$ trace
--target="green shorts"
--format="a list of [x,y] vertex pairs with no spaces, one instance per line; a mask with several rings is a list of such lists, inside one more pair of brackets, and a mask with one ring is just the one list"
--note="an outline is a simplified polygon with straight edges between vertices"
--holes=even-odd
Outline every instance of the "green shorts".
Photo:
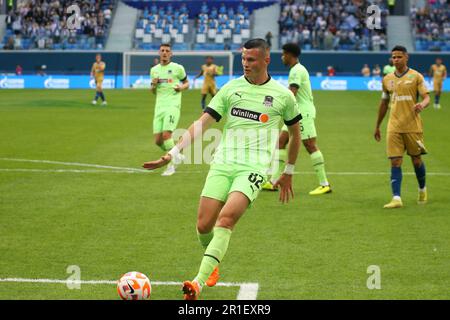
[[[314,121],[315,119],[306,115],[304,119],[300,120],[300,124],[301,138],[303,140],[305,140],[317,137],[317,134]],[[283,125],[281,131],[288,131],[287,125]]]
[[202,191],[201,196],[215,199],[226,203],[229,193],[237,191],[243,193],[249,200],[251,204],[257,197],[263,185],[267,179],[266,174],[251,168],[253,167],[242,165],[216,165],[212,164],[206,179],[204,187]]
[[171,107],[160,111],[155,112],[153,123],[153,133],[155,134],[167,131],[173,132],[177,127],[179,121],[180,115],[180,109],[175,107]]

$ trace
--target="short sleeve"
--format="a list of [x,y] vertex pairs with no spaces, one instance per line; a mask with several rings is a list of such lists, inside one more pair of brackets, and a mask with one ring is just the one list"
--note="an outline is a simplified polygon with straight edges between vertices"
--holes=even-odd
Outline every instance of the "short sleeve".
[[155,68],[154,67],[150,69],[150,77],[152,81],[155,77]]
[[419,74],[418,77],[417,82],[417,86],[418,92],[422,95],[429,93],[429,91],[425,83],[423,75]]
[[210,114],[218,123],[222,117],[227,113],[229,107],[227,91],[228,93],[228,91],[225,85],[224,87],[220,89],[216,95],[212,98],[208,105],[208,107],[206,107],[204,112]]
[[288,81],[288,85],[291,86],[298,88],[296,89],[300,88],[301,82],[301,73],[299,72],[291,71],[289,75]]
[[181,65],[179,65],[178,74],[178,79],[181,81],[183,81],[187,79],[187,77],[184,67]]
[[390,94],[386,87],[384,79],[382,81],[382,97],[380,97],[384,100],[389,100],[390,96]]
[[284,122],[287,126],[289,126],[293,125],[301,120],[302,118],[301,114],[300,114],[298,105],[294,96],[292,92],[288,92],[290,93],[286,95],[285,104],[282,115]]

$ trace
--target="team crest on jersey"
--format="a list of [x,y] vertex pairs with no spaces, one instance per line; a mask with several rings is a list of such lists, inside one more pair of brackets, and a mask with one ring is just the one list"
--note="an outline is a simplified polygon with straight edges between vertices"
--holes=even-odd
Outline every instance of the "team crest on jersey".
[[172,70],[168,70],[168,74],[172,74]]
[[267,107],[272,107],[273,105],[273,97],[271,96],[265,96],[265,98],[263,104]]

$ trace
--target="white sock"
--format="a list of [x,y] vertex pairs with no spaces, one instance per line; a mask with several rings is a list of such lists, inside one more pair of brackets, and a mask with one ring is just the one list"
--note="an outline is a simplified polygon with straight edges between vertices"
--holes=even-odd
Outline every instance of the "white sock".
[[401,200],[401,197],[399,196],[393,196],[393,200]]

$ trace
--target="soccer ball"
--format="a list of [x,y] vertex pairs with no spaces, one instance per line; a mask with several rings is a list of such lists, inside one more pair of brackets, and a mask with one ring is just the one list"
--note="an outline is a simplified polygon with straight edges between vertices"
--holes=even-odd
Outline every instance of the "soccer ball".
[[117,290],[119,295],[122,300],[143,300],[150,299],[151,290],[151,286],[150,281],[146,275],[139,272],[133,271],[122,275],[117,284]]

